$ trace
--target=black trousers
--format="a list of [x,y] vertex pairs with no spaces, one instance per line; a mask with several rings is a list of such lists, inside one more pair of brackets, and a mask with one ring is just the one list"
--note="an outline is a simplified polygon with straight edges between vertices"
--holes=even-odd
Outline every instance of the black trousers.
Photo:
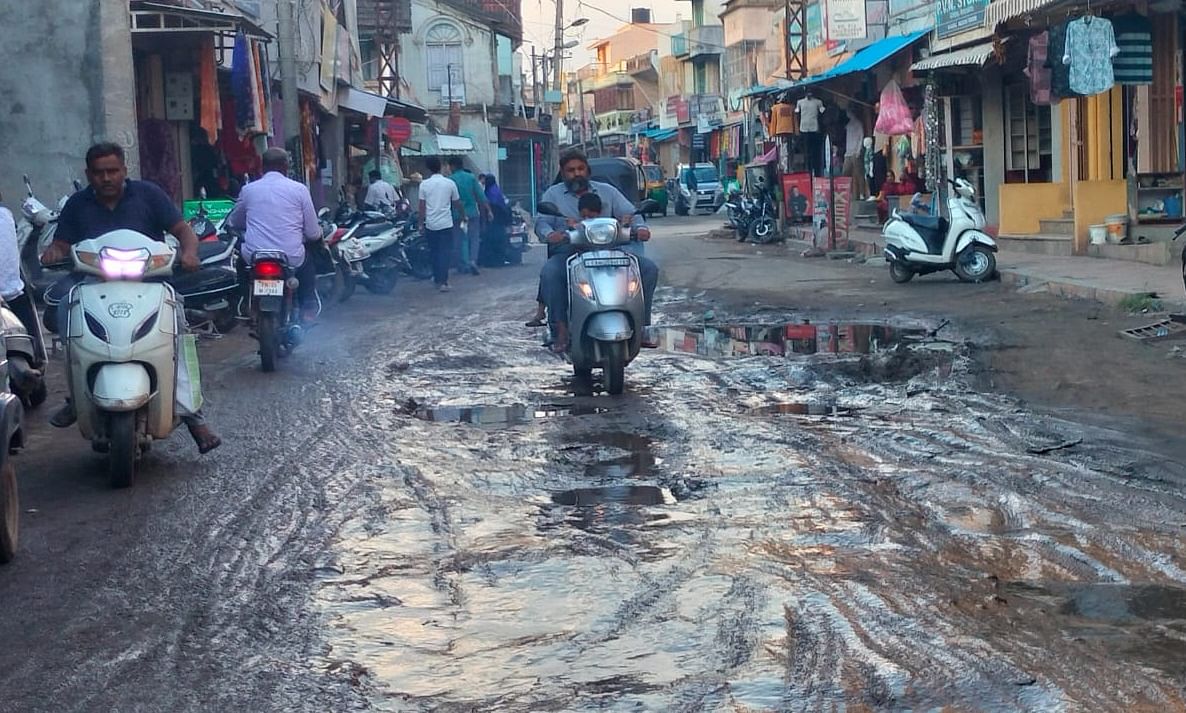
[[453,254],[455,228],[450,228],[442,230],[424,230],[424,234],[429,246],[432,259],[434,281],[437,286],[448,284],[448,277],[451,259]]

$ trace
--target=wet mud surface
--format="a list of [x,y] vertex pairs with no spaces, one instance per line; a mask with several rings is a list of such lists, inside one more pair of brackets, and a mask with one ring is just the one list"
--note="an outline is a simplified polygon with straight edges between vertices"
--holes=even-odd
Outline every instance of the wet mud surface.
[[[466,343],[408,341],[393,351],[377,427],[394,435],[389,472],[371,482],[374,503],[344,522],[315,598],[327,621],[328,665],[357,670],[370,707],[394,711],[689,710],[900,710],[951,706],[960,710],[1168,710],[1181,708],[1186,659],[1183,467],[1156,457],[1114,433],[1035,413],[1011,398],[977,392],[969,345],[950,327],[918,322],[855,324],[764,316],[735,324],[697,322],[664,331],[662,350],[646,352],[628,369],[628,394],[622,398],[569,396],[566,368],[511,325],[483,320],[492,335],[479,351]],[[665,323],[695,314],[669,293]]]
[[1042,711],[1183,710],[1186,681],[1186,469],[1160,445],[1066,412],[1055,416],[987,388],[976,357],[989,344],[943,319],[837,319],[837,313],[727,308],[697,293],[665,288],[659,299],[663,348],[645,352],[628,369],[625,396],[574,396],[569,367],[539,347],[539,335],[521,327],[531,293],[520,272],[460,282],[447,298],[403,283],[392,301],[357,297],[274,375],[261,375],[243,334],[204,347],[210,416],[227,441],[215,458],[199,458],[181,434],[158,447],[133,491],[111,492],[78,434],[37,429],[20,462],[25,523],[22,557],[0,572],[1,710],[38,711],[767,711],[878,710]]

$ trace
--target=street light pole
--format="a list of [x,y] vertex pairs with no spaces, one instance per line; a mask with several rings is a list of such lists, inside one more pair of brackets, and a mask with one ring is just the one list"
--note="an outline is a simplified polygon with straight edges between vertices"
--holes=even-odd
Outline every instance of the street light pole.
[[[563,10],[564,5],[563,0],[555,0],[554,44],[553,65],[553,90],[559,96],[561,92],[563,47],[564,43],[563,35],[565,30]],[[558,113],[561,105],[557,101],[552,108],[552,137],[551,166],[549,171],[558,170],[559,166],[559,148],[560,134]]]

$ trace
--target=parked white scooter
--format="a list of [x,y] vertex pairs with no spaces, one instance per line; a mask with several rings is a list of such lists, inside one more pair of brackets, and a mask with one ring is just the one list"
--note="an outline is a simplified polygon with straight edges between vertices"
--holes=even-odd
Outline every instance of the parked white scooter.
[[116,230],[73,246],[74,270],[101,280],[83,282],[73,288],[68,298],[69,312],[65,341],[70,391],[81,435],[91,441],[96,451],[109,453],[111,483],[115,487],[131,486],[140,454],[149,448],[153,439],[167,438],[178,424],[174,406],[174,387],[177,371],[175,341],[181,306],[172,286],[163,282],[143,282],[146,278],[171,276],[176,252],[166,244],[130,230]]
[[975,199],[975,189],[963,178],[949,181],[954,190],[948,201],[948,219],[938,216],[903,213],[895,210],[883,228],[882,234],[886,241],[884,252],[893,281],[901,284],[909,281],[917,274],[925,274],[950,269],[964,282],[979,282],[989,279],[995,274],[997,245],[991,237],[984,232],[985,218]]

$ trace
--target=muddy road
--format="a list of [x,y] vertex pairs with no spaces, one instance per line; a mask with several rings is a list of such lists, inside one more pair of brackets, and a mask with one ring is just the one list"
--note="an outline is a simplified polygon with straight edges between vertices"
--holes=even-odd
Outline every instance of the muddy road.
[[[19,461],[26,514],[22,558],[0,572],[0,710],[771,711],[949,709],[958,710],[1183,710],[1186,679],[1186,474],[1175,447],[1071,410],[1049,411],[992,388],[994,374],[983,367],[992,332],[952,311],[947,326],[932,310],[792,309],[807,298],[789,290],[783,303],[723,299],[678,276],[659,299],[664,344],[629,367],[626,397],[574,397],[566,370],[522,324],[534,292],[533,268],[460,279],[449,296],[404,283],[393,300],[358,296],[276,375],[259,374],[243,334],[205,345],[211,416],[227,442],[214,458],[201,458],[180,436],[154,452],[145,476],[132,492],[109,492],[95,458],[75,434],[40,429]],[[864,280],[813,266],[814,274],[855,291]],[[656,233],[695,248],[673,220]],[[980,286],[981,301],[1001,287]]]

